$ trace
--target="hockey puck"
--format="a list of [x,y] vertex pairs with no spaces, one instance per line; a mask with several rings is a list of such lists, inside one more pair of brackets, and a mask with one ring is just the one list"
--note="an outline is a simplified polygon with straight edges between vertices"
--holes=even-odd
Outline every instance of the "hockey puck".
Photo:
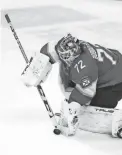
[[120,138],[122,138],[122,128],[120,128],[117,133],[117,136]]
[[54,131],[54,134],[59,135],[60,135],[61,131],[58,129],[54,129],[53,133]]

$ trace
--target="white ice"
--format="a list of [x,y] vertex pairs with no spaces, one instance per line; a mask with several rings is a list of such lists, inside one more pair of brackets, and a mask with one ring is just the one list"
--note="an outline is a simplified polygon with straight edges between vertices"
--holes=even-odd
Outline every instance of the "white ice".
[[[61,135],[57,136],[52,133],[53,128],[43,103],[36,89],[37,88],[26,88],[20,80],[20,75],[26,65],[14,38],[4,18],[2,18],[3,25],[1,31],[2,36],[1,39],[2,47],[1,58],[1,73],[0,114],[0,155],[47,155],[51,154],[55,155],[60,154],[68,154],[72,155],[76,154],[91,155],[89,154],[100,155],[122,155],[122,139],[111,138],[109,135],[97,134],[83,131],[77,133],[75,137],[67,138]],[[49,20],[49,24],[42,25],[37,25],[26,27],[17,28],[16,24],[16,31],[29,58],[33,51],[39,50],[42,45],[48,41],[54,39],[58,39],[67,32],[70,32],[81,39],[94,43],[98,43],[108,47],[115,48],[122,51],[122,1],[102,0],[87,0],[89,1],[81,0],[75,0],[59,1],[51,0],[53,1],[45,0],[44,2],[35,0],[36,1],[29,1],[25,0],[17,1],[12,0],[3,2],[3,9],[12,8],[14,3],[15,8],[33,6],[43,8],[43,5],[48,5],[52,6],[56,9],[60,6],[64,8],[65,6],[66,16],[70,16],[66,10],[70,7],[72,12],[79,11],[83,20],[76,20],[67,22],[59,21],[58,19],[52,24],[52,19],[45,19],[45,11],[44,13],[44,17],[42,16],[45,20]],[[63,96],[58,85],[57,79],[58,73],[58,65],[55,65],[50,75],[45,84],[42,85],[49,102],[54,112],[59,112],[60,108],[60,103],[63,98]],[[16,19],[23,20],[20,14],[15,12],[13,19],[18,20]],[[27,22],[33,20],[28,12],[29,8],[27,8],[26,14],[27,18]],[[36,12],[32,15],[35,18],[40,15]],[[90,17],[90,19],[84,20],[85,15]],[[122,100],[118,107],[122,109]],[[55,15],[56,18],[59,15]]]

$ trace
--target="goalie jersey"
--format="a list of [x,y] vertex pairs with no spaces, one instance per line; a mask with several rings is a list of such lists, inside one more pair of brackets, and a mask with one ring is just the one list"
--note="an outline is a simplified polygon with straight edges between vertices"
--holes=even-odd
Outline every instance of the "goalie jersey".
[[61,63],[60,70],[60,74],[61,80],[65,90],[67,90],[67,88],[73,88],[69,97],[69,102],[75,101],[81,104],[89,103],[93,97],[87,96],[80,92],[76,87],[76,85],[78,85],[84,90],[90,86],[96,81],[96,89],[100,88],[114,85],[122,82],[122,56],[117,50],[109,49],[99,45],[94,45],[87,42],[82,42],[81,45],[81,53],[73,62],[70,67],[68,67],[63,63]]

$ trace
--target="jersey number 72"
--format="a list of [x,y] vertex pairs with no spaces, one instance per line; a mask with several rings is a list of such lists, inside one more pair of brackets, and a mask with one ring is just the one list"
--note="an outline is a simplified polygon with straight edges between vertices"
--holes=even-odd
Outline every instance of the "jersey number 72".
[[73,67],[76,68],[76,69],[79,74],[80,70],[81,70],[87,66],[85,65],[84,65],[82,60],[77,61],[79,62]]

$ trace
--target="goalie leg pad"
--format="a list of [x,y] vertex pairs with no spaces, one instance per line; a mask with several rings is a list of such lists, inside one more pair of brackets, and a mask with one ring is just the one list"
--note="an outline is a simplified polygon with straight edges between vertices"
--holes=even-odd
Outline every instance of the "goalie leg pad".
[[100,133],[110,134],[111,136],[112,132],[112,116],[115,111],[120,111],[117,109],[107,108],[103,108],[92,106],[82,106],[81,113],[79,117],[80,122],[79,125],[79,129],[93,132]]
[[121,137],[122,139],[122,110],[121,109],[117,111],[116,110],[113,114],[112,121],[112,133],[113,137]]

